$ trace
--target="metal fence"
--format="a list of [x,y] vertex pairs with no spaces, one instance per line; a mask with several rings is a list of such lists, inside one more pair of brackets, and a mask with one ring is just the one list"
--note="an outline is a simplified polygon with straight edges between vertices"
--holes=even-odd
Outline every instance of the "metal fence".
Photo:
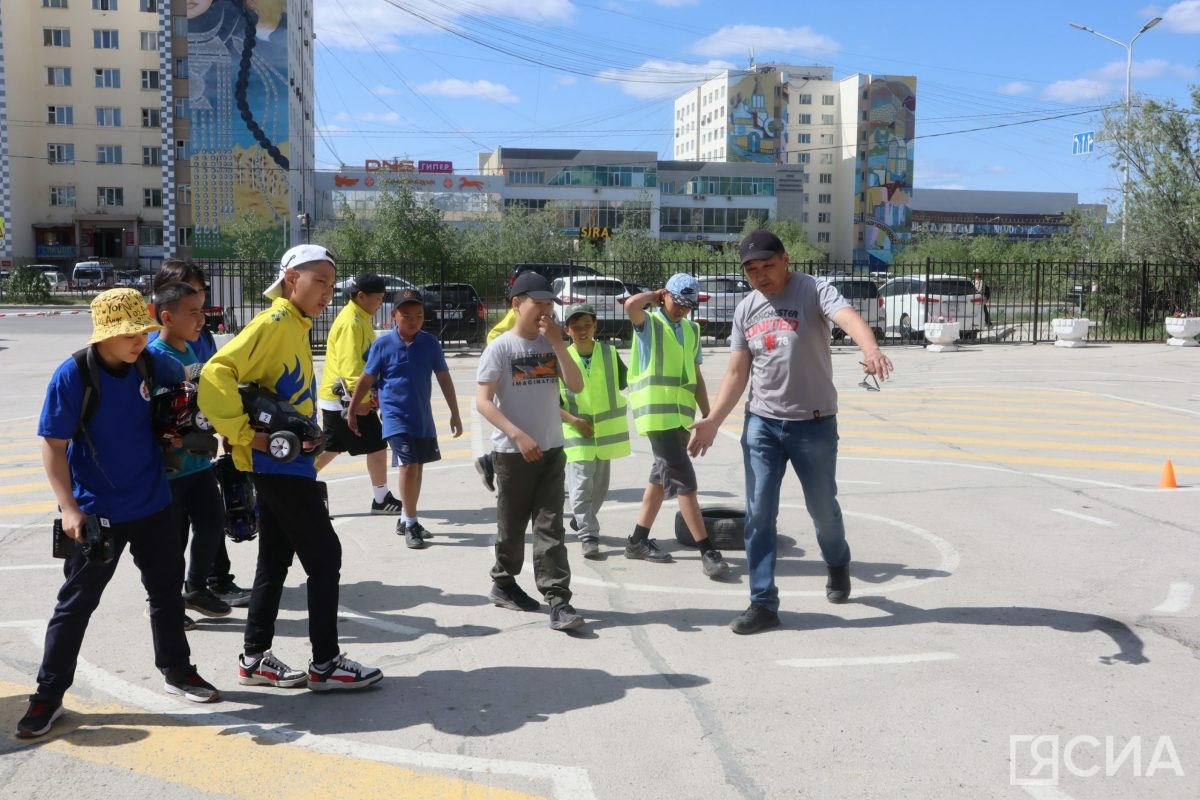
[[[888,280],[946,275],[969,278],[977,268],[991,291],[987,304],[990,324],[975,340],[980,343],[1049,341],[1055,338],[1049,320],[1062,317],[1087,317],[1091,322],[1088,340],[1100,342],[1149,342],[1165,340],[1165,318],[1175,314],[1200,314],[1200,268],[1191,265],[1054,262],[1021,263],[929,262],[919,265],[898,267],[885,274],[868,272],[864,267],[813,262],[793,264],[795,270],[819,276],[842,274],[869,277],[882,287]],[[438,283],[465,283],[472,284],[486,303],[489,328],[508,308],[506,292],[513,265],[472,263],[421,264],[397,262],[342,262],[338,263],[338,283],[367,271],[419,285]],[[274,279],[278,267],[273,262],[213,261],[201,263],[210,277],[210,304],[224,306],[229,331],[237,330],[268,305],[260,291]],[[733,258],[683,262],[572,262],[624,281],[649,286],[662,286],[672,273],[685,272],[701,277],[741,274],[740,266]],[[315,349],[322,350],[331,324],[348,299],[338,291],[331,306],[313,323],[312,342]],[[889,346],[921,344],[920,339],[887,338],[882,343]],[[382,328],[389,325],[387,304],[375,319]],[[469,347],[465,342],[445,341],[448,349]]]

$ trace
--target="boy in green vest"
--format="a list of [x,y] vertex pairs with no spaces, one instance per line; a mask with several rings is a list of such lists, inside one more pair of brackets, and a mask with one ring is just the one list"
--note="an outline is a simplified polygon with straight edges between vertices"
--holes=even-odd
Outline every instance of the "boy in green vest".
[[[655,460],[644,494],[637,524],[625,550],[625,558],[653,563],[670,563],[673,557],[659,549],[648,533],[665,498],[677,498],[680,511],[700,550],[703,571],[714,580],[729,572],[728,564],[708,540],[697,496],[698,487],[694,467],[687,451],[691,427],[697,406],[704,417],[709,414],[709,401],[702,374],[699,325],[686,316],[699,305],[699,285],[695,277],[681,272],[670,277],[664,289],[644,292],[627,299],[623,305],[634,329],[629,380],[629,400],[637,431],[649,439]],[[646,305],[661,302],[647,312]]]
[[562,427],[565,443],[567,488],[571,511],[570,525],[580,539],[583,556],[589,559],[600,559],[598,512],[607,495],[610,482],[610,460],[631,454],[625,397],[619,393],[626,387],[627,370],[613,345],[595,340],[596,312],[592,303],[581,303],[567,308],[566,327],[573,344],[566,351],[582,373],[584,384],[582,392],[573,392],[560,381]]

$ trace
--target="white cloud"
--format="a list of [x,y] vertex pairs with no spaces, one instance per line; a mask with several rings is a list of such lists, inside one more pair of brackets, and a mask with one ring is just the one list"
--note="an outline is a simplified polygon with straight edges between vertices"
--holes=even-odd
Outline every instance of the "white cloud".
[[389,86],[381,84],[370,89],[371,94],[378,96],[388,96],[397,94],[396,90]]
[[1068,103],[1076,102],[1081,100],[1098,101],[1111,95],[1113,90],[1111,85],[1105,82],[1088,78],[1079,78],[1071,80],[1062,80],[1054,82],[1043,91],[1041,97],[1045,99]]
[[601,81],[615,84],[622,92],[643,99],[655,99],[673,96],[723,71],[734,67],[726,61],[712,60],[702,65],[674,61],[650,60],[630,70],[605,70],[596,78]]
[[1012,172],[1011,167],[1004,165],[993,165],[988,168],[988,172],[995,174],[1007,174]]
[[727,56],[744,56],[753,48],[758,60],[766,60],[765,56],[770,52],[815,51],[820,56],[825,57],[840,50],[840,45],[831,38],[817,33],[808,27],[788,28],[751,25],[730,25],[722,28],[715,33],[702,39],[693,46],[692,50],[700,55],[712,57]]
[[1014,81],[1001,86],[998,90],[1000,94],[1012,96],[1028,94],[1032,91],[1032,86],[1023,82],[1018,81]]
[[[1170,63],[1163,59],[1149,59],[1142,61],[1134,60],[1132,74],[1133,80],[1157,78],[1170,70]],[[1100,69],[1086,74],[1099,80],[1123,84],[1125,80],[1127,65],[1124,60],[1110,62]]]
[[363,122],[399,122],[402,118],[400,114],[394,111],[381,113],[373,112],[367,112],[354,115],[355,120]]
[[554,88],[564,88],[574,86],[578,81],[578,77],[574,75],[561,75],[553,83]]
[[918,189],[922,188],[948,190],[964,190],[967,188],[964,184],[958,183],[933,183],[931,184],[926,184],[920,187],[914,187]]
[[[396,50],[395,38],[407,35],[428,35],[442,33],[440,28],[402,10],[386,0],[314,0],[314,29],[320,41],[328,46],[356,49]],[[528,21],[567,20],[575,13],[570,0],[475,0],[470,4],[461,4],[461,12],[476,15],[514,18]],[[434,20],[440,24],[453,23],[460,15],[455,5],[427,0],[417,0],[406,4],[418,14]]]
[[1181,0],[1181,2],[1174,3],[1163,13],[1164,23],[1172,32],[1190,34],[1200,33],[1200,0]]
[[446,79],[427,82],[419,85],[415,88],[422,94],[447,97],[487,99],[499,103],[510,104],[518,102],[518,98],[505,86],[501,84],[496,84],[486,80],[479,80],[471,82],[455,79]]

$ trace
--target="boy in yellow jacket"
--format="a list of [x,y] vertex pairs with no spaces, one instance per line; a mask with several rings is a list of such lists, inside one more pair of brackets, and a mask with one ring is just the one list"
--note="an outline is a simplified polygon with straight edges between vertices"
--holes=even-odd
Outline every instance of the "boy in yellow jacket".
[[[278,278],[264,293],[273,303],[207,362],[200,377],[199,406],[219,433],[231,442],[236,467],[252,474],[260,513],[259,553],[244,635],[244,652],[239,660],[239,683],[287,687],[306,685],[313,691],[360,689],[378,682],[384,677],[379,669],[359,664],[340,652],[337,630],[341,548],[317,486],[314,457],[302,453],[289,462],[276,461],[268,454],[267,433],[255,431],[243,406],[238,384],[255,384],[270,391],[315,421],[315,391],[309,334],[313,321],[331,301],[336,275],[334,257],[324,247],[309,244],[293,247],[282,256]],[[307,574],[309,629],[313,655],[307,673],[292,669],[271,652],[283,584],[295,555]],[[305,450],[320,443],[304,442]]]

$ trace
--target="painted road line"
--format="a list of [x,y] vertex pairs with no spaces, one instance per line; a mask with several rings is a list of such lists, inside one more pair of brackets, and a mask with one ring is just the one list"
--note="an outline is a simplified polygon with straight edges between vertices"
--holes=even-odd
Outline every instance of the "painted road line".
[[1064,509],[1052,508],[1051,511],[1059,514],[1106,527],[1113,527],[1117,524],[1109,520],[1080,513]]
[[1191,584],[1186,582],[1171,582],[1166,600],[1152,610],[1161,613],[1180,613],[1188,607],[1192,599],[1195,587]]
[[[944,460],[951,456],[963,462],[998,461],[1034,466],[1115,471],[1159,474],[1163,466],[1161,460],[1149,463],[1109,460],[1065,458],[1042,456],[1031,456],[995,449],[977,453],[947,452],[951,445],[931,440],[928,448],[904,448],[884,447],[866,444],[859,445],[847,444],[844,439],[839,445],[839,454],[884,456],[893,458],[902,457],[927,458],[933,460]],[[1200,471],[1200,461],[1186,464],[1186,469]],[[1176,472],[1180,471],[1181,460],[1175,462]]]
[[388,620],[370,616],[345,606],[338,606],[338,616],[353,620],[367,626],[388,632],[400,634],[406,636],[416,636],[425,632],[424,630],[405,625]]
[[[1023,439],[1013,438],[1013,434],[1019,432],[1019,428],[1012,428],[1007,434],[994,437],[950,436],[935,436],[922,432],[879,431],[873,432],[867,437],[871,442],[886,441],[908,441],[942,445],[989,447],[997,447],[1005,449],[1062,451],[1067,450],[1073,453],[1108,453],[1128,455],[1151,455],[1161,458],[1177,457],[1181,447],[1163,445],[1145,447],[1112,443],[1086,443],[1076,442],[1068,443],[1041,438],[1035,439]],[[853,442],[857,437],[851,433],[840,437],[842,442]]]
[[888,665],[953,660],[957,658],[957,654],[945,652],[931,652],[903,655],[881,656],[867,656],[832,658],[806,658],[777,660],[776,663],[785,666],[804,668],[818,668],[864,666]]
[[5,571],[34,570],[44,570],[48,569],[61,570],[62,566],[62,562],[56,563],[39,564],[25,565],[10,565],[0,566],[0,572]]
[[1072,800],[1072,798],[1064,793],[1055,786],[1049,785],[1023,785],[1021,788],[1035,800]]

